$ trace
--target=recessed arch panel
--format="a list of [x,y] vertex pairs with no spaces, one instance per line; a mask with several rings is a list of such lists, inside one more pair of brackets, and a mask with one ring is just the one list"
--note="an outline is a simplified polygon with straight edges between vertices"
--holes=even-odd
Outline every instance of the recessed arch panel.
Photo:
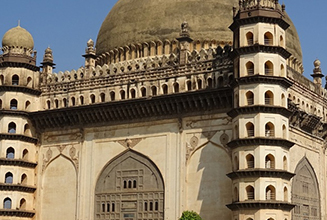
[[98,179],[95,190],[95,219],[140,219],[138,220],[148,219],[150,215],[159,220],[164,220],[164,182],[161,173],[153,162],[148,158],[143,155],[132,150],[128,150],[114,159],[105,166]]
[[295,176],[292,183],[292,203],[296,205],[292,212],[293,220],[301,220],[305,218],[308,219],[320,219],[320,199],[318,182],[313,168],[305,156],[299,163],[296,168],[295,172]]

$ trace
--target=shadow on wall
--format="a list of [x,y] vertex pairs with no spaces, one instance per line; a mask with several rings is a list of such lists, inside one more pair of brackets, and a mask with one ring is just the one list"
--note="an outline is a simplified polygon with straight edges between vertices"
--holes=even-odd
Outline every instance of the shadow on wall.
[[231,158],[224,149],[211,143],[207,143],[206,145],[196,151],[191,157],[188,166],[187,186],[188,208],[189,210],[193,210],[199,213],[204,220],[231,219],[232,213],[225,205],[232,203],[232,181],[225,175],[230,172],[231,172],[232,168]]

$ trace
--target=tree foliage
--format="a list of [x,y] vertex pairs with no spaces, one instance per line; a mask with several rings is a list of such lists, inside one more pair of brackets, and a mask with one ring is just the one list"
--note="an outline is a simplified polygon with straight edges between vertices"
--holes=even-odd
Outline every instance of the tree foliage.
[[201,219],[200,215],[193,211],[184,211],[182,214],[181,218],[178,220],[202,220],[202,217]]

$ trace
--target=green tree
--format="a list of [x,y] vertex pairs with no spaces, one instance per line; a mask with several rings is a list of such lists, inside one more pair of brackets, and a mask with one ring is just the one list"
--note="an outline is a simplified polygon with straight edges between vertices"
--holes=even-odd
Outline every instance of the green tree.
[[202,220],[202,217],[201,219],[200,215],[193,211],[184,211],[182,214],[181,218],[178,220]]

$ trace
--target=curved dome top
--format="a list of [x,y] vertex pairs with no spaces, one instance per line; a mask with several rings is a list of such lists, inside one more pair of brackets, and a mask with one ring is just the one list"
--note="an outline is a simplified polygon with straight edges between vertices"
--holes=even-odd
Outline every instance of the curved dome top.
[[30,49],[32,50],[34,47],[34,41],[32,35],[25,29],[19,26],[13,28],[6,32],[2,40],[2,45],[3,47],[7,46],[14,47],[20,47]]
[[[116,48],[132,44],[160,40],[172,40],[179,37],[181,23],[187,20],[189,27],[189,32],[192,39],[197,40],[214,40],[222,42],[231,42],[233,38],[232,33],[228,27],[233,21],[233,7],[238,5],[239,0],[119,0],[109,13],[101,26],[98,36],[96,46],[98,55],[102,54]],[[286,19],[291,25],[287,33],[287,46],[289,51],[302,62],[302,53],[299,38],[296,30],[288,15]]]

